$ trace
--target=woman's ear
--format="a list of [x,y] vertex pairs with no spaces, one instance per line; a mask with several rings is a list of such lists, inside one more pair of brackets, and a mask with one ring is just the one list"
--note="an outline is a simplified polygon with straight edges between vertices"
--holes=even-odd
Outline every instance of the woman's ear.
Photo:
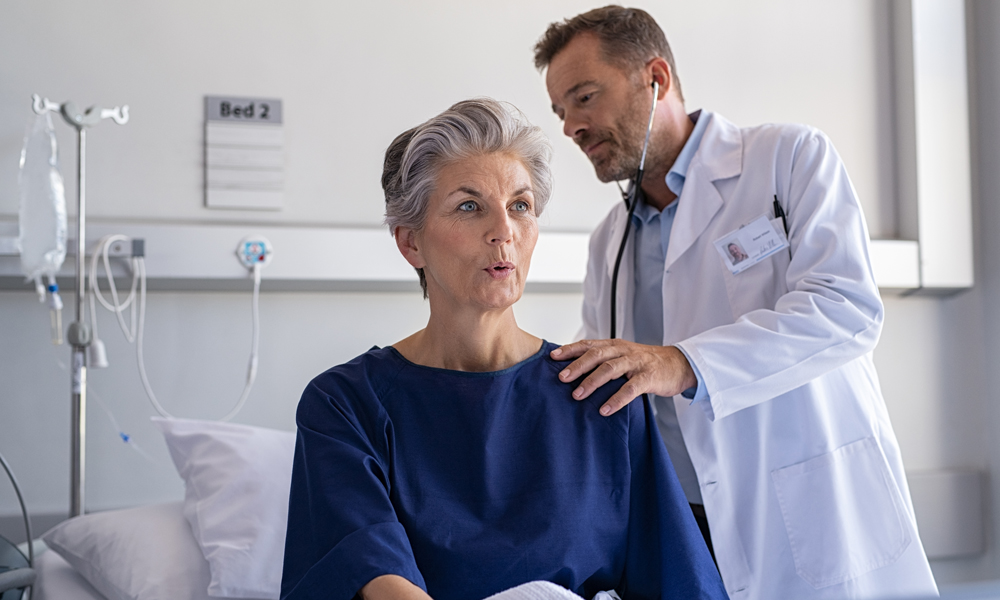
[[424,268],[425,264],[422,254],[418,245],[417,232],[413,229],[400,226],[394,230],[393,234],[399,251],[411,266],[417,269]]

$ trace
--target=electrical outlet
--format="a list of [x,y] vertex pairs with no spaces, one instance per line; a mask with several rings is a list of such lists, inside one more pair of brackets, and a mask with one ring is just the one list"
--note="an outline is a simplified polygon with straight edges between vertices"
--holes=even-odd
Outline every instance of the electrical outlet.
[[108,249],[108,255],[111,257],[120,257],[124,258],[139,257],[144,257],[144,238],[131,238],[127,240],[117,240],[111,243]]
[[271,260],[273,253],[273,248],[270,242],[262,236],[258,235],[248,235],[240,241],[236,251],[237,257],[241,264],[250,270],[256,265],[263,267],[267,265]]
[[[124,240],[119,239],[111,243],[106,250],[110,258],[135,258],[144,257],[145,238],[129,238]],[[76,239],[68,238],[66,244],[66,257],[76,256],[77,244]],[[85,256],[90,257],[97,246],[98,240],[93,240],[88,242]]]

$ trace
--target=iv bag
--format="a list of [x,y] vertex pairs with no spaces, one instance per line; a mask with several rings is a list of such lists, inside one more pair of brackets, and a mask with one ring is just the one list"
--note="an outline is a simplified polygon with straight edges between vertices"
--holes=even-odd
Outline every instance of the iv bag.
[[19,227],[19,242],[22,270],[28,280],[34,280],[40,297],[44,298],[43,276],[52,283],[66,256],[67,228],[67,217],[63,181],[58,167],[56,138],[50,114],[36,115],[26,136],[20,159],[19,186],[20,190]]

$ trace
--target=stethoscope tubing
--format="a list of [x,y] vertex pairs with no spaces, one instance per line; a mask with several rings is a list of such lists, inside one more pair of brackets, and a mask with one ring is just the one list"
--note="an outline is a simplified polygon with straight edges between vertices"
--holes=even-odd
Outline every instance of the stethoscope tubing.
[[657,104],[659,84],[654,80],[652,84],[653,90],[653,97],[640,163],[635,176],[630,185],[627,192],[623,193],[623,199],[628,209],[625,227],[615,261],[612,276],[610,306],[610,339],[617,339],[617,301],[618,279],[620,266],[631,228],[633,215],[638,201],[638,196],[644,173],[644,165],[648,149]]

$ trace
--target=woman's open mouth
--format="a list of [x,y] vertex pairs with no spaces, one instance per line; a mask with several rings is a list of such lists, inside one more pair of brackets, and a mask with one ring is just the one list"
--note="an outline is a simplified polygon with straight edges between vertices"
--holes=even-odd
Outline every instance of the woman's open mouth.
[[513,263],[505,261],[499,261],[484,269],[494,280],[502,280],[507,278],[514,271],[515,267]]

